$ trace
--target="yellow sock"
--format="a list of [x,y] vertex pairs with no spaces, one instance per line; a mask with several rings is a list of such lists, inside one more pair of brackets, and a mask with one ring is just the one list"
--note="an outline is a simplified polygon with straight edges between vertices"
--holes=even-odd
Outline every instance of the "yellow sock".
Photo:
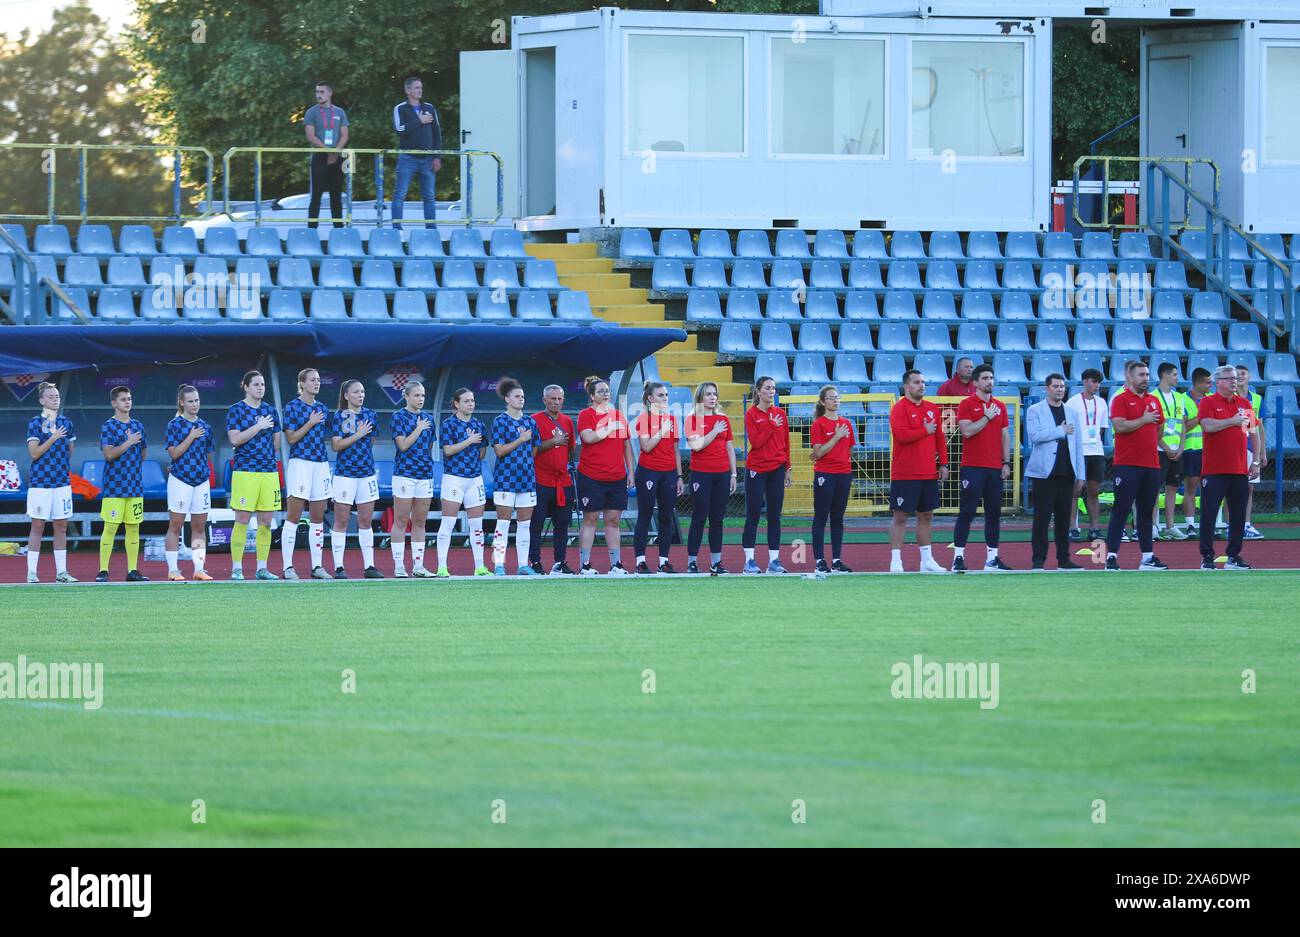
[[247,523],[236,522],[232,528],[230,546],[232,562],[232,569],[240,568],[247,538]]
[[115,540],[120,523],[105,522],[100,541],[100,569],[106,571],[109,567],[110,560]]
[[272,533],[270,527],[265,524],[259,524],[256,530],[256,557],[259,563],[264,563],[268,560],[272,544]]
[[125,545],[128,563],[128,571],[137,570],[140,545],[140,526],[136,524],[127,524],[125,532]]

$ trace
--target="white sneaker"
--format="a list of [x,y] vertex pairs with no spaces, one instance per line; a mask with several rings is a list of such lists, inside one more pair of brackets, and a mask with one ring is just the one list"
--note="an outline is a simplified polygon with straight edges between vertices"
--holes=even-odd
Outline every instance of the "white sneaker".
[[904,568],[901,560],[895,560],[891,559],[889,570],[890,573],[904,573]]
[[948,571],[931,557],[922,559],[920,566],[920,572],[925,573],[947,574]]
[[404,566],[397,566],[392,577],[396,579],[409,578],[408,574]]
[[300,578],[293,567],[288,567],[283,570],[283,580],[297,580]]
[[40,582],[39,576],[35,573],[28,572],[26,579],[27,584],[39,584]]

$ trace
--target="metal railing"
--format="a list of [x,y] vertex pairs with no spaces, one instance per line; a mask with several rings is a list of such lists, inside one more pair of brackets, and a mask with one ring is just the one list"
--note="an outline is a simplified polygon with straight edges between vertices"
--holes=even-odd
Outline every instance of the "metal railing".
[[[43,214],[2,214],[0,219],[17,221],[34,220],[55,224],[61,220],[78,220],[83,223],[116,221],[141,223],[171,221],[178,223],[207,217],[210,212],[188,213],[183,211],[182,173],[185,154],[201,154],[205,159],[205,179],[206,205],[211,203],[214,190],[214,155],[203,147],[142,144],[22,143],[0,144],[0,152],[20,150],[42,151],[43,172],[46,177],[47,211]],[[87,156],[92,151],[115,153],[162,153],[171,155],[173,213],[166,215],[95,215],[90,213]],[[77,156],[78,213],[59,213],[56,207],[58,167],[58,154],[62,152],[75,152]]]
[[[467,176],[465,183],[465,211],[460,219],[439,219],[439,224],[494,224],[504,213],[503,161],[497,152],[482,150],[415,150],[348,148],[336,151],[342,159],[345,181],[343,222],[349,227],[353,221],[353,182],[357,156],[374,156],[373,176],[376,194],[376,226],[383,227],[385,222],[384,169],[386,157],[403,155],[466,158]],[[231,147],[223,156],[223,212],[230,215],[234,210],[230,193],[232,157],[251,152],[254,165],[253,198],[255,225],[263,224],[262,169],[264,153],[287,153],[313,155],[328,152],[316,147]],[[496,163],[496,214],[490,218],[473,218],[472,212],[474,179],[473,160],[475,156],[492,158]],[[311,221],[310,217],[277,213],[273,221]]]
[[86,314],[68,294],[59,283],[47,277],[40,277],[34,257],[6,230],[0,225],[0,242],[5,244],[16,261],[15,286],[7,302],[0,296],[0,313],[8,317],[16,325],[57,323],[60,316],[50,308],[50,296],[59,301],[83,324],[88,322]]
[[[1106,217],[1099,221],[1085,221],[1079,214],[1078,208],[1082,165],[1092,161],[1102,165],[1101,193],[1103,212],[1108,215],[1112,164],[1133,164],[1139,166],[1157,164],[1173,164],[1182,166],[1185,192],[1191,192],[1191,173],[1194,165],[1203,164],[1209,166],[1213,173],[1213,206],[1218,209],[1221,185],[1219,168],[1215,162],[1205,158],[1185,157],[1115,156],[1088,154],[1076,160],[1073,167],[1072,217],[1081,228],[1131,230],[1141,230],[1149,225],[1141,220],[1134,224],[1114,224]],[[1184,219],[1189,216],[1191,204],[1185,198],[1184,209]],[[1201,226],[1186,224],[1182,227],[1187,230],[1204,230]],[[1151,197],[1148,192],[1146,199]]]

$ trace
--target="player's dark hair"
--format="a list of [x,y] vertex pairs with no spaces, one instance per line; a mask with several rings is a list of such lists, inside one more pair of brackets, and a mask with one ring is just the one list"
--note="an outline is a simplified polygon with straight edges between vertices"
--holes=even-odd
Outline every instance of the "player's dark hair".
[[585,391],[590,398],[594,398],[594,389],[601,383],[608,384],[607,379],[594,375],[585,378],[583,382]]
[[837,390],[836,385],[828,384],[821,387],[819,393],[818,401],[815,407],[815,415],[819,418],[825,415],[826,409],[824,405],[824,401],[828,394]]
[[498,380],[496,389],[499,396],[504,400],[512,393],[516,390],[522,389],[521,383],[512,377],[504,376]]
[[1054,372],[1047,375],[1044,379],[1044,387],[1049,387],[1054,380],[1059,380],[1063,383],[1066,382],[1065,376],[1059,373]]
[[181,384],[177,390],[176,402],[178,415],[183,414],[183,403],[184,399],[188,394],[193,393],[197,394],[198,390],[195,386],[188,384]]
[[760,375],[756,377],[753,386],[753,391],[756,398],[758,393],[764,384],[769,381],[773,382],[775,385],[775,380],[773,377],[766,375]]
[[982,374],[987,373],[992,374],[994,369],[990,364],[982,363],[975,366],[972,372],[971,380],[973,382],[978,380]]
[[314,373],[319,374],[318,370],[314,368],[309,367],[301,370],[297,376],[297,384],[299,392],[301,393],[306,379],[309,374]]
[[352,386],[356,384],[361,384],[362,382],[356,379],[348,379],[343,381],[340,387],[338,409],[342,410],[348,407],[346,397],[347,393]]
[[1200,382],[1211,377],[1211,373],[1207,369],[1198,367],[1192,371],[1191,380],[1193,384]]
[[421,78],[417,76],[412,76],[405,79],[404,84],[404,89],[409,91],[415,82],[422,82]]
[[1157,369],[1157,374],[1159,379],[1163,379],[1164,376],[1170,372],[1177,370],[1177,366],[1170,362],[1162,362]]
[[665,383],[653,381],[645,381],[643,387],[643,398],[642,402],[644,406],[648,408],[655,392],[660,388],[666,387]]
[[323,80],[319,80],[315,83],[315,87],[326,87],[332,93],[334,89],[331,83]]
[[461,398],[466,394],[471,393],[470,387],[461,387],[454,390],[451,398],[453,405],[460,402]]
[[249,387],[254,378],[262,376],[261,372],[257,370],[250,370],[245,373],[241,379],[241,386],[246,389]]
[[1138,367],[1147,367],[1146,363],[1137,359],[1133,359],[1125,362],[1125,375],[1130,376]]
[[1100,370],[1093,368],[1086,368],[1081,375],[1081,380],[1092,380],[1101,383],[1103,380],[1103,376]]
[[110,391],[110,402],[115,402],[118,397],[122,394],[131,392],[129,387],[125,385],[116,385]]
[[905,386],[909,381],[912,375],[921,374],[920,369],[908,369],[903,374],[901,383]]

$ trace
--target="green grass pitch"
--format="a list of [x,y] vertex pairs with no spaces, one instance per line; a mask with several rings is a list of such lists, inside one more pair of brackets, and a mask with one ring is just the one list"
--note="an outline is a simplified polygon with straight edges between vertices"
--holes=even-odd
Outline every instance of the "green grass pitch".
[[[98,712],[72,702],[0,700],[0,839],[7,845],[623,845],[1284,846],[1300,841],[1300,699],[1295,603],[1300,573],[1114,575],[1091,572],[1072,576],[848,577],[840,579],[294,584],[213,584],[138,588],[5,589],[0,661],[103,662],[105,696]],[[999,706],[983,711],[976,700],[903,700],[891,696],[891,667],[920,653],[926,661],[999,663]],[[194,800],[203,800],[207,823],[193,824]],[[1256,693],[1241,690],[1246,669],[1256,672]],[[355,672],[355,693],[343,693],[343,670]],[[1105,801],[1105,823],[1094,822],[1096,800]]]

